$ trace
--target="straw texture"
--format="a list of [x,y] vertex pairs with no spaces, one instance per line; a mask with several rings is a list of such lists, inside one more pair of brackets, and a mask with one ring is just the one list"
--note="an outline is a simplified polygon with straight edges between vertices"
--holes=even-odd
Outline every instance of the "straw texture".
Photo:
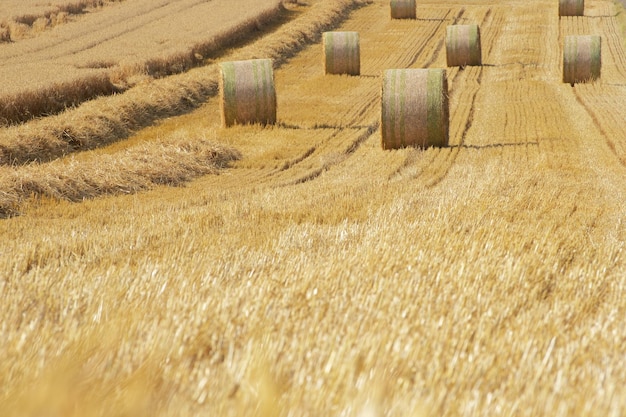
[[254,123],[267,124],[274,124],[276,120],[276,113],[277,105],[273,69],[273,63],[271,59],[258,59],[254,60],[227,62],[220,64],[220,76],[219,83],[222,126],[227,127],[237,124],[250,124]]
[[323,35],[324,65],[326,74],[337,74],[360,75],[360,41],[358,32],[325,32]]
[[563,62],[563,82],[572,84],[576,83],[587,82],[599,79],[601,74],[601,37],[596,35],[587,35],[583,36],[566,36],[564,41]]
[[559,16],[584,16],[584,0],[559,0]]
[[406,147],[428,147],[433,146],[442,147],[448,145],[449,112],[447,78],[446,71],[442,69],[391,69],[385,71],[383,75],[381,123],[383,149],[396,149]]
[[416,19],[416,0],[390,0],[391,16],[392,19]]
[[446,40],[447,66],[458,66],[463,67],[468,65],[473,66],[478,66],[482,65],[481,48],[480,31],[478,25],[452,25],[447,27]]

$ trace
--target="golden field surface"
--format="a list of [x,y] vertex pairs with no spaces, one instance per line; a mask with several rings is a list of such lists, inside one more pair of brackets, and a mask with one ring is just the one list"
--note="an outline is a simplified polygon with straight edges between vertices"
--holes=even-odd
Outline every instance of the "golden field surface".
[[[219,61],[265,57],[276,59],[277,125],[221,128],[215,63],[132,87],[125,94],[97,99],[58,115],[0,129],[0,232],[3,242],[0,252],[0,408],[3,416],[461,416],[621,416],[626,414],[626,154],[626,55],[615,3],[608,0],[586,0],[585,17],[558,18],[558,1],[546,0],[456,0],[418,2],[417,20],[391,21],[388,0],[316,0],[283,6],[293,13],[291,21],[243,46],[224,52]],[[380,125],[381,72],[391,68],[445,68],[445,27],[455,23],[481,25],[483,67],[449,68],[450,147],[382,151]],[[561,83],[562,46],[565,35],[599,34],[602,38],[602,77],[597,83],[571,85]],[[324,76],[320,32],[329,28],[360,32],[361,76]]]

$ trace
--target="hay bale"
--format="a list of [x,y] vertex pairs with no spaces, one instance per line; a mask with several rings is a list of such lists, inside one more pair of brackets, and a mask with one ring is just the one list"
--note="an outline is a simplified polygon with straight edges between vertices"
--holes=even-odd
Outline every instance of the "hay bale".
[[592,81],[600,78],[601,72],[601,37],[596,35],[586,35],[584,36],[566,36],[564,41],[563,62],[563,82],[572,84]]
[[416,19],[416,0],[390,0],[391,16],[392,19]]
[[360,75],[360,41],[358,32],[324,32],[323,37],[324,65],[326,74],[337,74]]
[[458,66],[463,67],[468,65],[473,66],[478,66],[482,65],[480,33],[478,25],[451,25],[447,27],[446,40],[447,66]]
[[442,147],[448,145],[449,111],[447,77],[445,69],[393,69],[385,71],[383,75],[381,120],[382,142],[383,149],[396,149],[410,146],[426,148],[432,146]]
[[276,113],[277,105],[273,69],[273,61],[269,59],[257,59],[253,60],[220,63],[220,72],[219,83],[222,126],[227,127],[237,124],[250,124],[248,123],[272,124],[276,123]]
[[584,0],[559,0],[559,16],[584,16]]

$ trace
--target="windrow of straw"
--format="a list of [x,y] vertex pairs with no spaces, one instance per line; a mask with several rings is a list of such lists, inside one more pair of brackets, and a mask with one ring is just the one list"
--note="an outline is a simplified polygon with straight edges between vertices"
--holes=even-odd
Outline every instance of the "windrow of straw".
[[395,149],[412,146],[425,148],[432,146],[442,147],[448,145],[449,112],[447,76],[445,69],[393,69],[385,71],[383,75],[381,120],[382,140],[382,149]]
[[559,16],[584,16],[584,0],[559,0]]
[[277,107],[272,59],[256,59],[252,60],[227,62],[220,64],[220,74],[219,83],[222,126],[227,127],[237,124],[250,124],[254,123],[265,124],[275,124]]
[[95,74],[77,79],[71,82],[54,84],[38,89],[24,91],[18,94],[3,97],[0,103],[0,125],[7,125],[25,122],[37,117],[58,113],[70,107],[76,106],[95,97],[111,95],[121,91],[103,70]]
[[330,74],[360,75],[360,41],[358,32],[325,32],[323,35],[323,53],[325,73]]
[[572,84],[593,81],[599,79],[601,74],[601,37],[596,35],[585,35],[581,36],[566,36],[564,41],[563,60],[563,82]]
[[234,149],[214,143],[202,138],[190,137],[184,131],[155,143],[137,145],[113,155],[101,155],[83,160],[54,161],[48,164],[34,164],[13,168],[0,166],[0,218],[12,217],[19,214],[21,204],[28,198],[35,196],[75,201],[79,201],[104,195],[126,194],[153,188],[158,185],[177,185],[202,175],[213,174],[241,157],[240,153]]
[[[32,121],[27,124],[0,129],[0,165],[19,165],[34,161],[45,162],[78,151],[96,148],[127,137],[135,130],[149,125],[159,118],[177,115],[199,106],[210,97],[217,95],[219,72],[215,64],[132,87],[123,94],[99,98],[58,115]],[[351,11],[368,4],[368,0],[323,0],[315,5],[310,11],[248,47],[243,48],[233,57],[238,60],[249,59],[260,55],[273,59],[275,65],[280,65],[300,50],[320,37],[323,32],[334,27],[347,18]]]
[[391,19],[416,19],[416,0],[390,0]]
[[458,66],[463,67],[468,65],[473,66],[478,66],[482,65],[480,31],[478,25],[451,25],[447,27],[446,40],[447,66]]

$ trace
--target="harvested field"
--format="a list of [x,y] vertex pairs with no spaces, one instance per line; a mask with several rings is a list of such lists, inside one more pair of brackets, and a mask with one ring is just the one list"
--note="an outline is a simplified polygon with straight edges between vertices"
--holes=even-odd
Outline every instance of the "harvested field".
[[234,7],[229,0],[137,0],[111,3],[64,24],[30,37],[9,43],[0,43],[0,79],[4,80],[1,92],[0,124],[22,122],[34,117],[57,112],[86,100],[77,98],[86,80],[97,80],[97,86],[103,76],[110,86],[107,91],[97,90],[89,98],[126,89],[151,77],[159,77],[185,71],[220,53],[223,48],[231,46],[251,31],[260,30],[266,24],[278,19],[281,14],[280,0],[261,0]]
[[[626,414],[626,227],[623,221],[626,206],[626,58],[621,30],[613,1],[586,0],[584,17],[559,17],[554,0],[488,2],[481,0],[418,3],[416,20],[391,20],[388,1],[316,0],[297,6],[298,16],[271,33],[220,55],[216,63],[258,58],[275,59],[277,124],[221,127],[217,65],[211,64],[135,87],[118,96],[97,99],[59,115],[0,130],[4,155],[24,155],[17,164],[8,159],[0,168],[0,197],[6,209],[0,228],[3,243],[0,261],[0,408],[5,416],[243,416],[438,416],[549,415],[620,416]],[[382,150],[381,87],[383,70],[446,67],[446,26],[471,23],[480,25],[483,65],[446,68],[449,97],[449,146]],[[591,34],[602,37],[602,77],[597,82],[571,85],[561,82],[564,37]],[[320,64],[321,34],[329,30],[359,32],[362,69],[359,76],[326,76]],[[55,148],[52,141],[14,139],[41,137],[62,126],[72,138],[104,138],[82,148]],[[148,121],[130,125],[105,117],[117,109],[121,120],[130,114],[134,102]],[[161,98],[183,90],[192,99],[188,107],[171,104]]]

